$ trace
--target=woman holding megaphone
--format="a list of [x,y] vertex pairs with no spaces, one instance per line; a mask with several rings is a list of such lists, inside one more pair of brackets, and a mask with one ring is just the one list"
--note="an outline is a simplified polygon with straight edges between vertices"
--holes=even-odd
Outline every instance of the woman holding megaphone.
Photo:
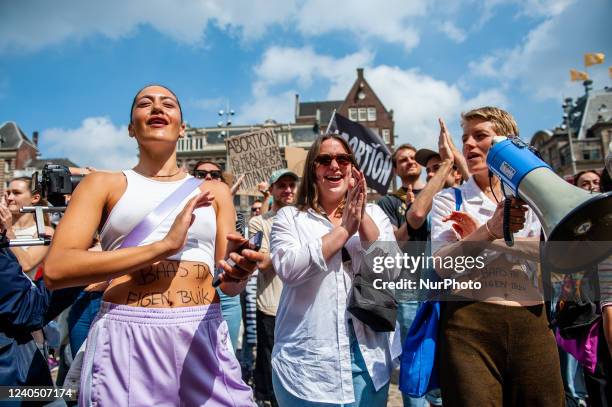
[[485,265],[481,268],[474,267],[461,273],[441,267],[437,269],[441,277],[464,281],[478,281],[481,288],[453,292],[443,304],[440,320],[438,351],[442,397],[445,406],[520,405],[559,406],[564,405],[564,393],[555,338],[549,328],[542,297],[537,288],[537,266],[527,259],[537,260],[540,225],[534,213],[520,200],[512,199],[508,228],[516,237],[516,244],[511,250],[504,244],[503,221],[504,215],[503,194],[499,179],[490,176],[486,161],[494,136],[519,135],[516,123],[509,113],[494,107],[484,107],[462,114],[463,142],[463,153],[472,176],[460,187],[462,200],[460,211],[455,211],[455,193],[451,190],[443,190],[433,200],[431,240],[433,256],[482,256]]

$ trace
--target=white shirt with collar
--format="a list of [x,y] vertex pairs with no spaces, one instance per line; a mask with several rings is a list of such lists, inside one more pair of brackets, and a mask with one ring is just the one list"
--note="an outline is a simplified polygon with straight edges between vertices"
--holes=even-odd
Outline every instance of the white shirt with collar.
[[[272,261],[276,272],[284,284],[277,313],[275,329],[275,342],[272,354],[273,369],[285,389],[298,398],[310,401],[326,403],[349,403],[355,400],[353,391],[348,322],[352,315],[346,310],[354,270],[358,270],[365,255],[358,233],[349,238],[345,246],[352,259],[351,270],[345,270],[340,250],[327,262],[322,255],[322,237],[333,229],[332,223],[314,210],[300,211],[294,207],[285,207],[278,211],[272,228],[271,245]],[[398,324],[394,332],[376,332],[352,317],[355,334],[369,374],[377,391],[386,384],[401,352],[401,345]],[[376,205],[368,204],[365,209],[379,229],[379,242],[395,242],[392,226],[384,212]]]
[[[455,201],[455,193],[452,187],[441,191],[434,196],[431,214],[431,237],[432,253],[435,254],[437,250],[450,243],[458,241],[459,237],[452,227],[452,222],[445,222],[441,220],[456,210]],[[459,187],[461,191],[463,201],[460,210],[469,214],[481,225],[488,221],[493,215],[498,205],[487,197],[471,176],[467,181]],[[541,226],[537,217],[532,209],[528,208],[525,221],[525,227],[513,235],[517,237],[539,237]],[[534,285],[537,286],[536,264],[532,262],[524,261],[524,270]],[[485,263],[490,263],[503,254],[499,252],[490,252],[488,249]],[[509,260],[513,257],[508,255]]]

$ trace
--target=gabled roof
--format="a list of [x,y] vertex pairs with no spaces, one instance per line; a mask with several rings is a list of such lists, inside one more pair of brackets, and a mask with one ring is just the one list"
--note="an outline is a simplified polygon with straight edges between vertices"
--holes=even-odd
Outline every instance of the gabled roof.
[[22,130],[18,126],[15,122],[9,121],[0,126],[0,150],[14,150],[19,148],[24,142],[29,144],[33,147],[37,149],[34,145]]
[[364,90],[372,95],[375,101],[383,108],[385,112],[389,112],[383,103],[374,90],[365,78],[363,68],[357,68],[357,77],[355,81],[347,94],[345,101],[349,106],[352,104],[350,99],[353,94],[355,97],[360,90]]
[[36,159],[27,164],[26,167],[32,168],[41,169],[48,163],[52,164],[63,165],[67,167],[79,167],[79,165],[73,162],[67,158],[39,158],[41,159]]
[[316,117],[316,111],[319,110],[320,112],[320,124],[327,125],[331,118],[332,112],[335,110],[339,110],[340,106],[345,102],[342,100],[337,100],[333,101],[324,101],[302,102],[299,103],[299,117]]
[[581,139],[586,138],[587,131],[598,122],[607,122],[612,121],[612,88],[606,88],[602,90],[591,91],[589,95],[583,103],[582,116],[581,114],[580,119],[578,138]]

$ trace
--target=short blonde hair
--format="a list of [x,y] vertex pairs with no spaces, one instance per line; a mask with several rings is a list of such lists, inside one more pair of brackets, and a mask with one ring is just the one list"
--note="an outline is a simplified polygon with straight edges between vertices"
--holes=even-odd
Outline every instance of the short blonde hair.
[[486,106],[465,112],[461,114],[463,127],[463,123],[471,120],[478,119],[491,122],[498,136],[519,136],[519,131],[515,120],[511,114],[502,109],[496,107]]

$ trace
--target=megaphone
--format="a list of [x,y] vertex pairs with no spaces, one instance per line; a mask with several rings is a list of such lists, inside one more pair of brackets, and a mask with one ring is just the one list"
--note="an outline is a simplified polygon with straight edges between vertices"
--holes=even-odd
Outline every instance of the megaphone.
[[583,270],[597,264],[612,255],[612,192],[604,193],[593,193],[574,186],[568,183],[552,171],[551,167],[536,155],[525,142],[517,138],[498,137],[494,138],[487,157],[487,166],[515,195],[525,201],[535,213],[543,228],[547,243],[544,247],[543,260],[557,272],[570,273]]

